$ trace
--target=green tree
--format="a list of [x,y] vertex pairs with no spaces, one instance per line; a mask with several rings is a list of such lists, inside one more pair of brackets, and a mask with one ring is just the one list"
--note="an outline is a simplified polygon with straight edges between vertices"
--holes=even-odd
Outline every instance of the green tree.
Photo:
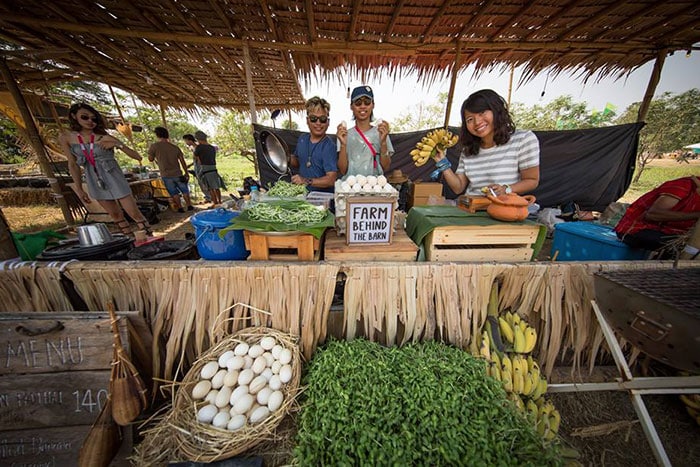
[[[683,146],[700,141],[700,90],[695,88],[680,94],[674,94],[667,92],[651,101],[645,120],[646,126],[640,131],[640,141],[637,158],[638,166],[634,180],[635,184],[650,161],[664,154],[682,150]],[[636,122],[639,108],[642,103],[636,102],[628,107],[617,120],[619,124]]]
[[391,132],[405,132],[416,131],[429,128],[433,128],[442,126],[444,122],[444,115],[447,99],[447,93],[439,93],[437,102],[429,103],[421,101],[405,110],[396,118],[391,122]]
[[603,126],[612,122],[615,116],[615,107],[609,104],[603,111],[593,110],[589,111],[585,102],[574,102],[570,94],[558,97],[545,105],[535,105],[529,108],[520,103],[513,103],[509,109],[518,128],[533,130],[557,130],[591,128]]
[[246,114],[234,111],[230,111],[222,116],[216,128],[217,142],[220,148],[220,156],[230,160],[225,162],[231,169],[224,172],[220,171],[229,184],[242,185],[243,177],[255,175],[257,166],[255,144],[251,122]]

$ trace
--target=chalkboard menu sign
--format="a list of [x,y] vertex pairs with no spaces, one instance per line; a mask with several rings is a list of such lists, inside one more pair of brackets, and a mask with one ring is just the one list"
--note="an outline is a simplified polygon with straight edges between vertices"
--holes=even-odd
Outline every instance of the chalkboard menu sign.
[[346,244],[391,244],[393,231],[394,200],[380,197],[348,197],[347,201],[346,216]]

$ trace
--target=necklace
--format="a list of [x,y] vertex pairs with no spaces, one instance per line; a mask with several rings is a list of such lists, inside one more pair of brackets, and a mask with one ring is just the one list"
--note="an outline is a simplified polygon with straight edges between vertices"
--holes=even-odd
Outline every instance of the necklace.
[[326,139],[327,135],[324,135],[324,137],[316,143],[312,143],[310,137],[309,140],[310,147],[307,156],[306,168],[310,168],[312,165],[312,157],[316,149],[320,144],[322,142]]

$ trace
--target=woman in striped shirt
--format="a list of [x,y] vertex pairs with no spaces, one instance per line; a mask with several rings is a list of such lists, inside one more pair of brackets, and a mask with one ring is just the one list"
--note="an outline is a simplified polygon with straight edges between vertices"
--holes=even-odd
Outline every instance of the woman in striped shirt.
[[482,188],[489,187],[498,195],[511,192],[521,194],[534,190],[539,185],[539,141],[532,131],[516,130],[504,99],[492,90],[486,89],[475,92],[464,101],[461,108],[462,121],[461,140],[463,147],[457,170],[453,171],[444,153],[440,151],[435,159],[438,169],[452,190],[458,194],[464,192],[468,195],[483,195]]

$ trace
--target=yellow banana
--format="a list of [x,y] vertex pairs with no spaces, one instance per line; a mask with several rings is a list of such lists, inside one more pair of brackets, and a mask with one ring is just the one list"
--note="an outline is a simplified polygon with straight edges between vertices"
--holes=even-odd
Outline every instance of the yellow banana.
[[530,373],[526,373],[523,377],[523,391],[522,393],[527,396],[529,396],[533,391],[534,387],[532,375]]
[[[508,311],[503,314],[504,318],[508,324],[512,327],[513,327],[513,313],[510,311]],[[488,191],[488,187],[483,187],[485,188],[481,190],[487,193]]]
[[486,360],[490,360],[490,343],[488,333],[485,331],[483,331],[482,336],[482,340],[480,348],[480,356],[486,359]]
[[526,403],[526,409],[528,413],[532,419],[533,423],[536,423],[538,419],[539,408],[536,404],[532,399],[528,399]]
[[561,417],[559,411],[554,408],[550,411],[549,417],[549,421],[550,429],[554,434],[558,433],[559,428],[561,420]]
[[533,351],[535,347],[537,339],[537,334],[536,330],[532,327],[528,326],[525,332],[525,348],[524,352],[529,353]]
[[514,341],[514,332],[511,326],[503,317],[499,316],[499,326],[500,332],[502,336],[507,342],[512,344]]
[[491,360],[499,369],[500,372],[501,364],[501,360],[498,353],[496,352],[492,352],[491,355]]
[[512,325],[513,327],[517,326],[521,322],[521,318],[519,314],[517,313],[512,313]]
[[517,394],[513,393],[508,393],[508,397],[514,404],[519,410],[524,412],[526,410],[525,405],[521,398]]
[[499,381],[501,381],[501,376],[500,365],[497,364],[493,362],[491,362],[490,366],[490,370],[489,372],[490,376]]
[[512,363],[508,355],[504,355],[501,359],[501,377],[504,387],[507,392],[513,392],[513,380],[512,373],[513,375]]
[[518,394],[523,394],[524,381],[522,372],[520,366],[516,364],[517,365],[513,365],[513,391]]
[[700,411],[700,395],[696,394],[681,394],[679,397],[684,404],[689,407]]
[[525,349],[525,336],[520,326],[516,326],[513,330],[514,339],[513,340],[514,351],[517,353],[524,353]]

